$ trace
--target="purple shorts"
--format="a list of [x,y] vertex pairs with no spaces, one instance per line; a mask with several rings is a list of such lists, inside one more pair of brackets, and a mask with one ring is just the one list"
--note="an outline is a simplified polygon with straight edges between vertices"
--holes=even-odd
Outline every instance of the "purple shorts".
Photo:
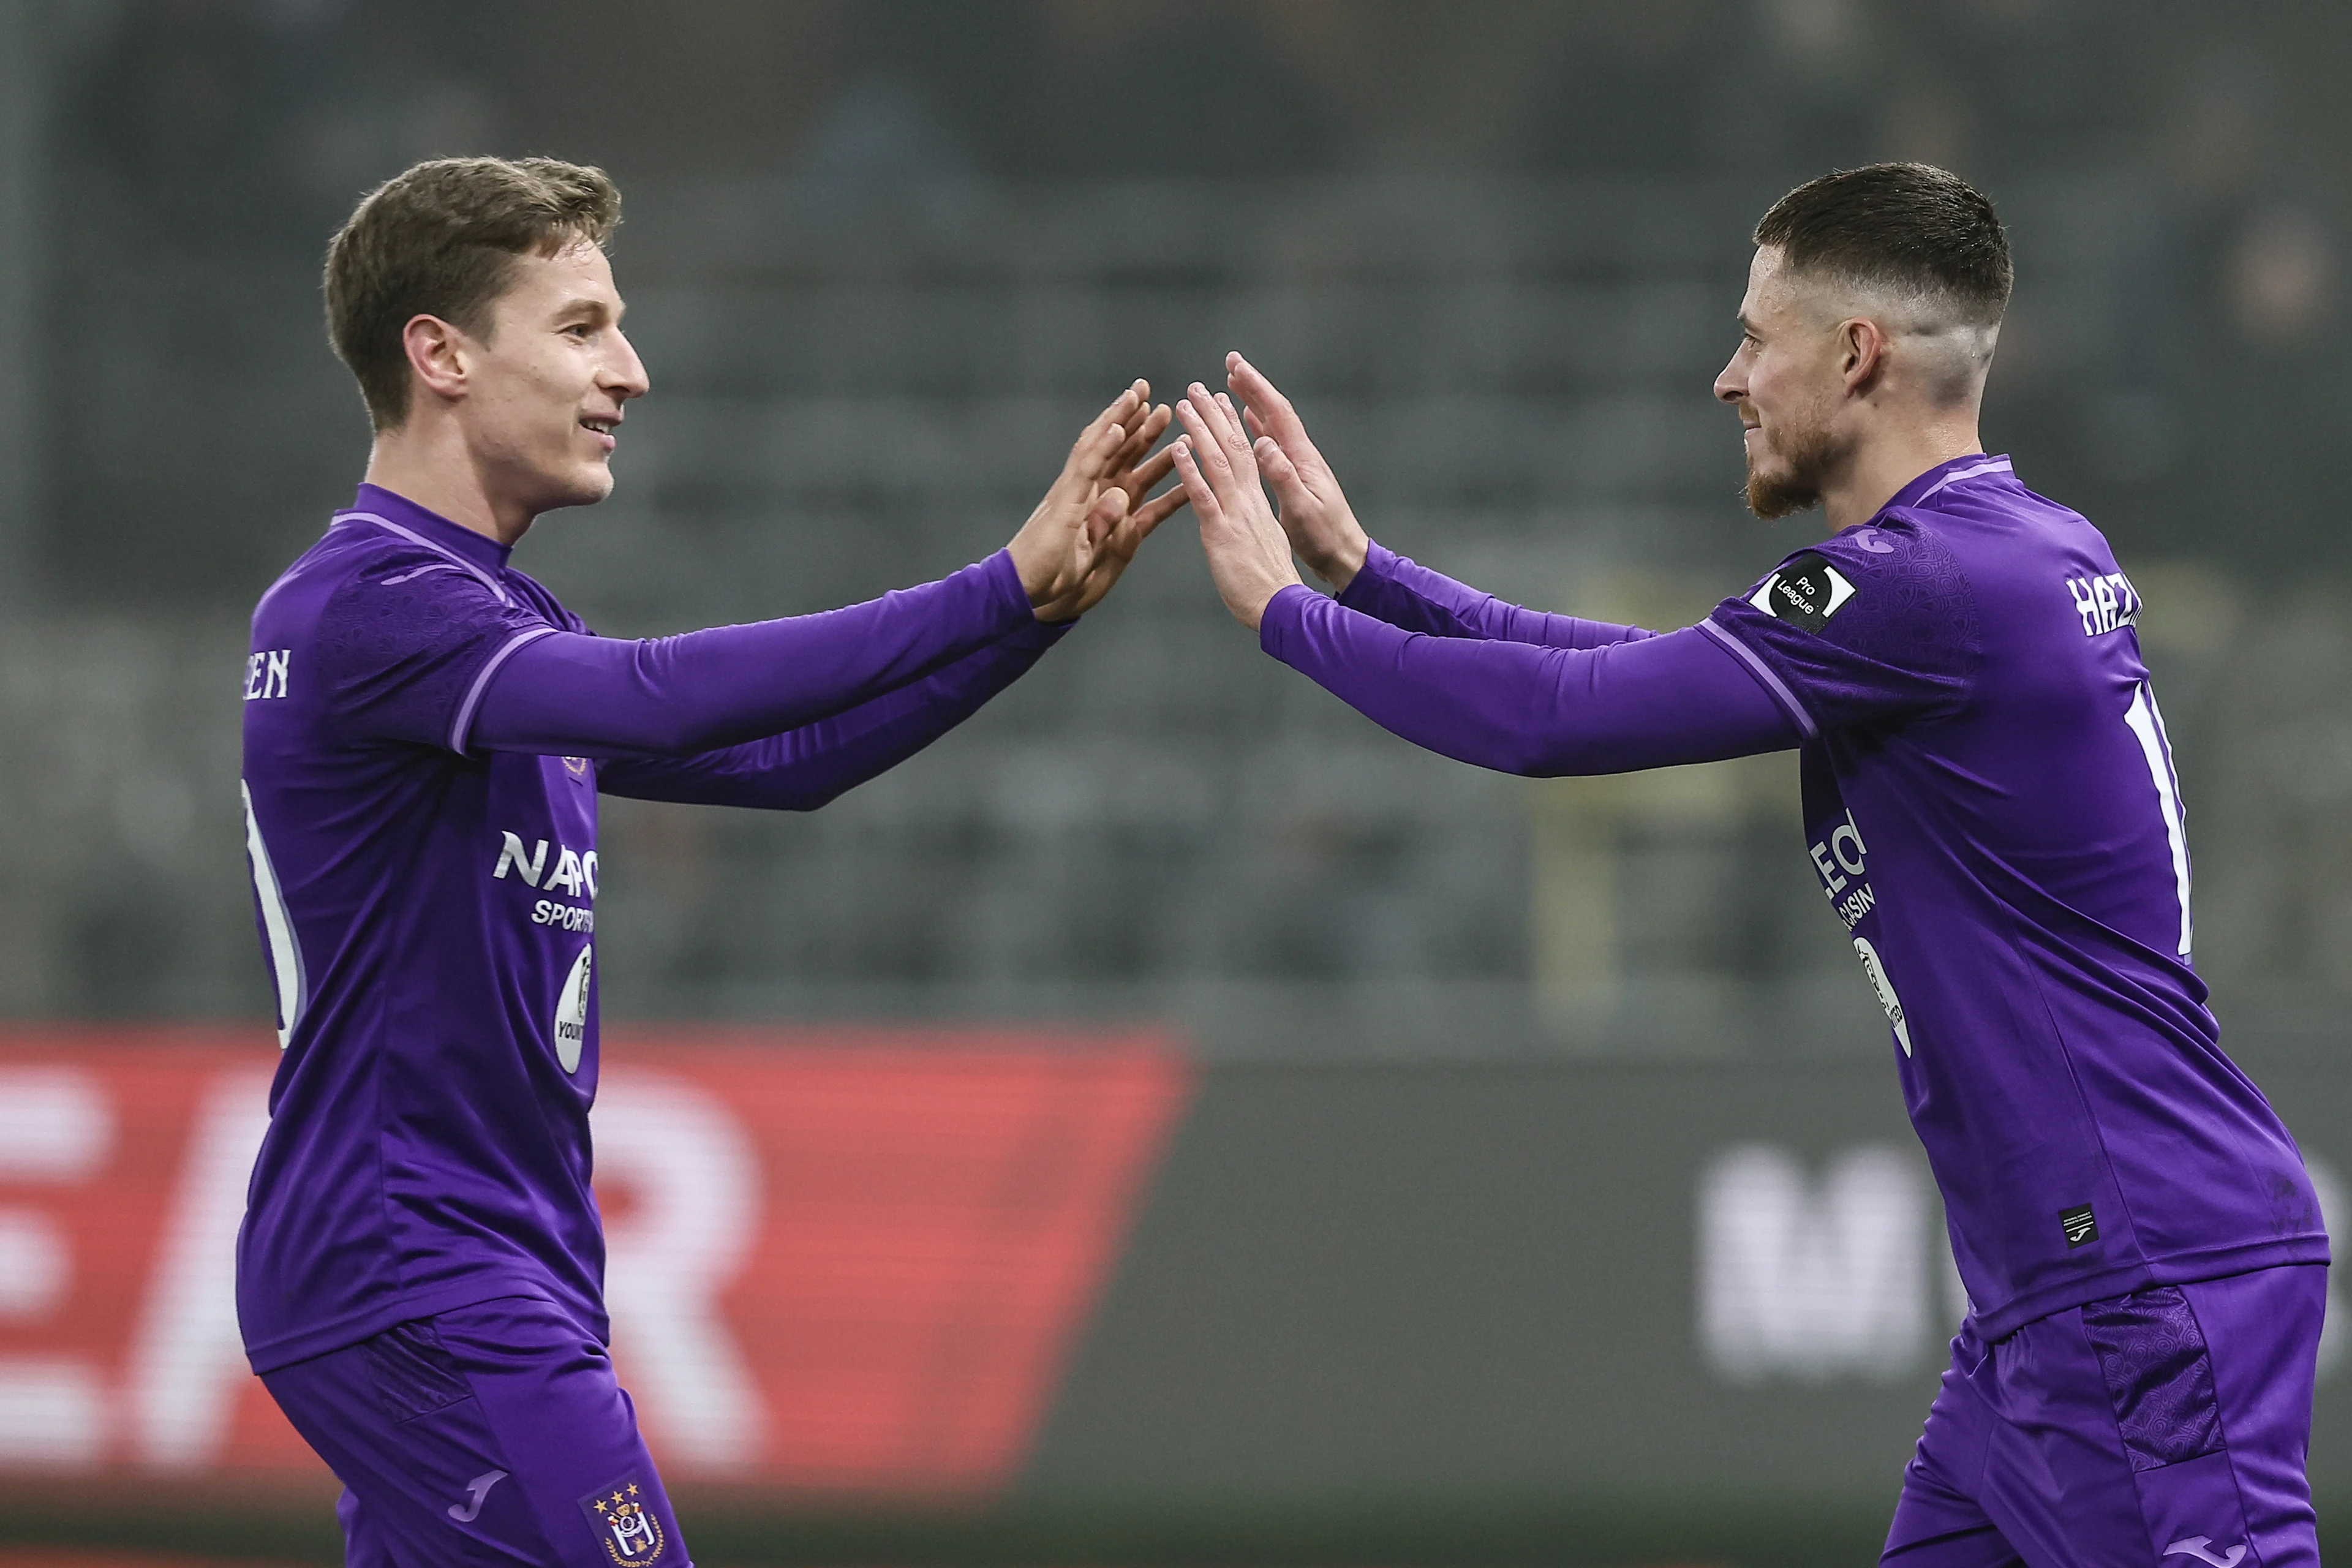
[[604,1345],[550,1301],[506,1297],[403,1324],[356,1344],[264,1374],[264,1384],[297,1429],[346,1486],[338,1508],[350,1568],[692,1568],[670,1506]]
[[1915,1568],[2318,1568],[2319,1559],[2305,1462],[2327,1270],[2324,1265],[2296,1265],[2191,1284],[2151,1289],[2055,1313],[1988,1346],[1965,1321],[1906,1479],[1882,1563]]

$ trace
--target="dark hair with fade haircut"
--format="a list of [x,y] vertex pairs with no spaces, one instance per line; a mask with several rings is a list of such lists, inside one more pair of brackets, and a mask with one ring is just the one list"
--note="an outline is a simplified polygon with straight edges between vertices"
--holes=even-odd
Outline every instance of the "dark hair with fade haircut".
[[477,336],[487,336],[492,305],[509,284],[517,259],[528,252],[550,257],[573,244],[605,245],[620,219],[620,195],[603,170],[547,158],[465,157],[419,163],[367,195],[330,244],[323,275],[327,323],[332,349],[356,378],[376,431],[398,427],[409,413],[410,378],[404,342],[404,325],[420,313],[436,316]]
[[1790,271],[1937,296],[1954,304],[1968,325],[1990,327],[2000,321],[2012,288],[2013,273],[2007,238],[1990,201],[1961,178],[1940,168],[1920,163],[1886,163],[1832,173],[1798,186],[1775,203],[1755,228],[1755,244],[1779,249]]

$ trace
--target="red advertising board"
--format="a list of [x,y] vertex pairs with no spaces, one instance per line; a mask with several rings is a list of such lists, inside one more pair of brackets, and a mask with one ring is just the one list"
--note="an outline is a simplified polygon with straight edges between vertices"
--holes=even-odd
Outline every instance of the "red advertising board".
[[[1020,1466],[1191,1089],[1190,1068],[1167,1038],[1144,1033],[746,1029],[609,1030],[594,1124],[616,1360],[666,1470],[675,1477],[838,1493],[985,1494]],[[234,1320],[232,1246],[278,1053],[267,1028],[24,1031],[0,1036],[0,1467],[85,1476],[285,1477],[319,1468],[245,1367]]]

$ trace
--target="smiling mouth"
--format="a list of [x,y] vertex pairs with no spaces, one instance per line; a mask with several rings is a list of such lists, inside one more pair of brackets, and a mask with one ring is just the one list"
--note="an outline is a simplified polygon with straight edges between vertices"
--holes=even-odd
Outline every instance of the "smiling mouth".
[[593,416],[583,416],[578,421],[579,426],[598,437],[605,451],[612,451],[616,444],[614,430],[620,419]]

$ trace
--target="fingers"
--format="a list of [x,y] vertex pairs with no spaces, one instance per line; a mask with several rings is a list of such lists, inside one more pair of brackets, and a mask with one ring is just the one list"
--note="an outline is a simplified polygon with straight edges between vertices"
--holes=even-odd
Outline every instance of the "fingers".
[[1185,488],[1179,485],[1137,508],[1130,515],[1129,526],[1139,542],[1170,516],[1188,504],[1189,495]]
[[1089,507],[1085,519],[1086,535],[1090,543],[1098,548],[1106,539],[1109,538],[1129,512],[1130,501],[1128,492],[1123,489],[1114,487],[1108,489]]
[[1127,422],[1131,430],[1112,457],[1109,472],[1122,473],[1140,461],[1168,426],[1172,412],[1164,405],[1157,405]]
[[1248,406],[1252,418],[1251,434],[1275,438],[1296,461],[1313,461],[1318,454],[1295,407],[1273,383],[1236,351],[1227,355],[1228,384]]
[[1253,445],[1253,453],[1262,473],[1276,488],[1278,498],[1285,498],[1285,505],[1288,506],[1287,494],[1301,482],[1297,467],[1276,441],[1269,436],[1261,436]]
[[1149,383],[1139,378],[1085,427],[1073,447],[1065,472],[1094,481],[1111,470],[1112,460],[1126,444],[1139,411],[1148,406]]
[[1132,494],[1139,496],[1160,483],[1172,469],[1174,459],[1171,447],[1163,449],[1140,465],[1128,469],[1122,475],[1122,486]]
[[1188,436],[1179,439],[1171,449],[1184,495],[1206,526],[1223,519],[1223,509],[1214,489],[1203,473],[1194,454],[1189,431]]
[[1255,473],[1248,438],[1229,398],[1222,401],[1198,382],[1191,386],[1178,412],[1190,433],[1214,449],[1201,454],[1217,466],[1255,480]]

